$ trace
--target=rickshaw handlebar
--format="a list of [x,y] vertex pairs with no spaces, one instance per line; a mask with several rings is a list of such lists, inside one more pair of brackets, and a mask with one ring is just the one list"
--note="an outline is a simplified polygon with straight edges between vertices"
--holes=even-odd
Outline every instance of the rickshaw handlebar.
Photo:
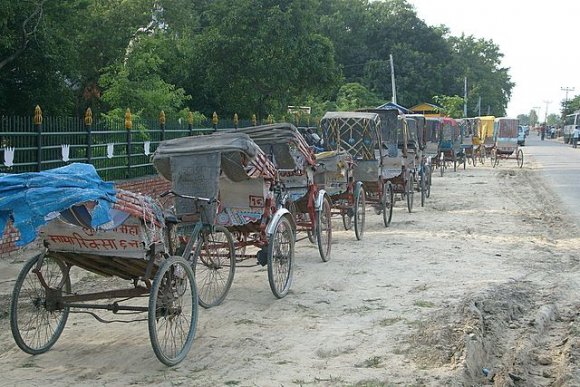
[[164,192],[158,196],[162,198],[170,194],[181,198],[193,200],[198,201],[204,201],[210,204],[218,201],[214,198],[208,198],[196,196],[187,195],[178,193],[172,190]]

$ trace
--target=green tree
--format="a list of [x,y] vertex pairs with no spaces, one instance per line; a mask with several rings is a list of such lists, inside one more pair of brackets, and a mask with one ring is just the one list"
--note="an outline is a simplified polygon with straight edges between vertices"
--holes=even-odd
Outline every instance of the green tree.
[[538,115],[535,109],[532,109],[529,114],[529,125],[534,126],[536,126],[539,122]]
[[99,85],[104,89],[102,99],[110,108],[121,107],[129,107],[133,110],[140,111],[142,116],[148,118],[156,118],[162,109],[167,114],[175,113],[185,108],[185,102],[192,98],[185,94],[184,90],[164,81],[159,70],[164,61],[156,52],[155,48],[159,42],[153,38],[145,37],[134,43],[130,53],[126,57],[124,63],[118,63],[109,67],[101,76]]
[[338,93],[336,101],[338,110],[345,111],[350,111],[367,107],[374,107],[380,104],[381,100],[377,96],[362,85],[358,83],[347,83],[341,87]]
[[[266,117],[268,113],[284,112],[287,105],[302,105],[308,94],[327,96],[338,85],[339,73],[334,62],[334,48],[327,38],[315,32],[317,0],[272,1],[244,0],[237,1],[217,0],[212,2],[206,14],[209,26],[195,38],[196,67],[203,70],[196,74],[200,77],[192,80],[199,92],[205,97],[206,103],[221,106],[226,114],[237,112],[243,116],[248,116],[255,112],[261,117]],[[202,110],[209,110],[207,104]]]
[[580,95],[578,95],[569,100],[568,100],[567,104],[566,101],[562,101],[561,105],[562,109],[562,116],[563,116],[574,113],[580,110]]
[[500,67],[503,55],[496,44],[492,40],[479,39],[472,36],[461,35],[460,37],[449,37],[448,39],[453,49],[453,59],[449,66],[450,73],[461,75],[460,79],[455,80],[456,84],[463,85],[464,77],[468,79],[468,110],[477,114],[479,101],[481,97],[481,109],[483,114],[489,114],[497,116],[504,116],[514,85],[509,74],[509,68]]
[[433,101],[438,105],[442,107],[440,112],[446,116],[454,118],[463,118],[463,113],[464,99],[456,95],[452,96],[441,95],[437,95],[433,97]]

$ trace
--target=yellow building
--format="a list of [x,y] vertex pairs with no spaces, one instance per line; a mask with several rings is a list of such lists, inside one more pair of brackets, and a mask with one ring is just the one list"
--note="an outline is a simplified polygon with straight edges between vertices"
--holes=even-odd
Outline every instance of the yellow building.
[[426,117],[444,117],[444,114],[440,113],[441,107],[428,103],[421,103],[410,108],[411,111],[416,114],[422,114]]

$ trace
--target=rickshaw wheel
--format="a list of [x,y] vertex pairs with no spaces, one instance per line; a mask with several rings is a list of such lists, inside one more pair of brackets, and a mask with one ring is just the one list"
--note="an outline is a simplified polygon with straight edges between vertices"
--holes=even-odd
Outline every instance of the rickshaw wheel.
[[490,156],[490,160],[493,168],[495,168],[498,164],[499,163],[498,158],[497,152],[494,148],[491,152]]
[[305,232],[307,232],[307,236],[310,243],[314,244],[317,243],[316,236],[316,231],[313,231],[309,229]]
[[424,207],[426,195],[426,179],[425,166],[422,167],[420,174],[420,182],[421,202],[421,207]]
[[394,193],[392,183],[388,180],[383,186],[382,208],[383,220],[385,227],[387,227],[390,225],[392,218],[394,199]]
[[[236,262],[239,262],[244,259],[244,257],[246,253],[246,246],[245,244],[248,239],[248,234],[249,233],[245,232],[236,231],[232,233],[232,237],[234,240],[234,245],[236,257]],[[239,243],[239,247],[235,247],[238,245]]]
[[445,165],[445,161],[444,154],[442,154],[441,157],[439,164],[440,170],[440,176],[443,177],[444,173]]
[[322,261],[326,262],[330,260],[332,236],[331,206],[329,198],[325,197],[322,204],[322,207],[317,214],[316,223],[316,234],[318,247]]
[[193,268],[197,284],[199,304],[206,309],[221,304],[225,298],[232,284],[235,272],[236,254],[232,235],[225,227],[216,225],[212,228],[208,227],[204,227],[198,235],[197,247],[194,253],[195,261]]
[[163,262],[154,279],[149,299],[148,318],[149,335],[153,350],[158,359],[167,366],[173,366],[181,362],[190,350],[195,335],[198,312],[198,301],[193,270],[188,261],[178,256],[172,256]]
[[472,148],[471,155],[470,154],[471,163],[473,167],[476,167],[477,163],[477,159],[476,157],[475,150],[476,149]]
[[293,262],[294,257],[295,235],[293,228],[289,220],[285,217],[281,217],[276,225],[274,232],[270,237],[268,243],[268,277],[271,290],[275,297],[280,299],[287,295],[292,282]]
[[455,152],[456,151],[452,151],[453,156],[453,160],[454,172],[458,171],[457,170],[457,164],[458,164],[457,160],[457,156]]
[[520,148],[517,153],[517,163],[519,168],[523,168],[524,158],[523,152]]
[[486,152],[484,145],[480,145],[479,154],[479,162],[483,165],[485,164]]
[[355,198],[354,215],[354,225],[355,235],[357,240],[361,240],[363,236],[364,232],[365,220],[366,204],[365,189],[361,186]]
[[412,211],[413,206],[414,188],[414,176],[411,172],[407,181],[406,192],[406,196],[408,211],[410,214]]
[[426,168],[426,198],[429,198],[430,196],[431,187],[432,181],[432,167],[429,165],[427,165]]
[[464,171],[466,169],[467,157],[468,156],[464,153],[462,157],[462,162]]
[[34,355],[47,352],[56,342],[64,329],[69,313],[69,307],[60,308],[48,299],[46,291],[35,271],[39,260],[44,259],[39,269],[39,273],[51,290],[66,293],[71,293],[71,282],[64,263],[48,255],[38,254],[27,261],[18,276],[13,291],[10,306],[10,326],[15,341],[19,348],[25,352]]
[[349,230],[352,228],[353,222],[353,217],[349,214],[350,211],[345,212],[341,213],[343,225],[345,230]]

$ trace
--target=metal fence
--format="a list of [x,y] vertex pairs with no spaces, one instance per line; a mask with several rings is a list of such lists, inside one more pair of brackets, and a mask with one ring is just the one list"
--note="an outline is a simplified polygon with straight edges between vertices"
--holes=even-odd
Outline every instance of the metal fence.
[[82,118],[41,117],[38,107],[34,117],[10,117],[0,116],[0,148],[4,156],[0,160],[0,173],[11,173],[34,172],[55,168],[74,162],[92,163],[103,179],[111,181],[157,174],[150,161],[150,156],[154,152],[161,141],[180,137],[205,134],[236,127],[245,127],[257,124],[255,120],[226,120],[208,119],[197,123],[177,121],[134,119],[126,115],[125,120],[97,119],[93,120],[90,114]]

